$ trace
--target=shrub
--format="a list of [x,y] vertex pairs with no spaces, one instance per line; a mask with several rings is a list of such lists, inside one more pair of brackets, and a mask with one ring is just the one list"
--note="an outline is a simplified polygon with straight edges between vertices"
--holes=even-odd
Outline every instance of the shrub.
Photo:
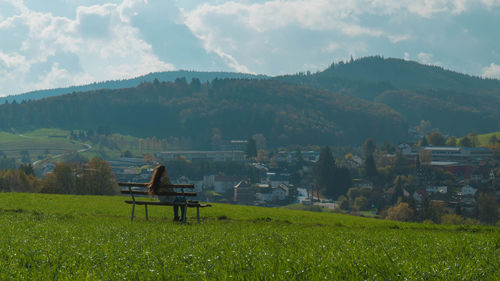
[[405,203],[401,202],[396,206],[390,207],[388,210],[387,219],[391,220],[402,221],[412,221],[414,217],[414,210],[409,207],[408,203]]
[[462,216],[455,214],[446,214],[441,217],[441,224],[447,224],[456,225],[463,224],[464,222],[464,220]]

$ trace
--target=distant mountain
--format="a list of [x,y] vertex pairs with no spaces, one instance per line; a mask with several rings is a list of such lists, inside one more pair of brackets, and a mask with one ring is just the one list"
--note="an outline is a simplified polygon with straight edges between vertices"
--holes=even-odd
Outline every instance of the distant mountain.
[[[155,135],[159,134],[124,116],[128,123],[123,126],[99,112],[97,108],[106,111],[97,96],[102,94],[104,102],[116,116],[120,114],[126,105],[139,121],[149,113],[135,110],[128,98],[141,105],[140,95],[147,99],[155,93],[162,106],[147,105],[143,110],[154,108],[164,113],[159,118],[181,125],[168,129],[174,130],[176,137],[187,136],[199,147],[204,140],[196,140],[189,128],[200,130],[226,128],[224,134],[236,138],[247,137],[243,132],[266,132],[274,144],[303,143],[309,140],[313,143],[358,143],[365,137],[374,137],[380,140],[399,141],[404,134],[402,128],[414,127],[422,120],[428,120],[443,133],[459,136],[474,130],[478,132],[500,131],[500,80],[486,79],[400,59],[376,57],[367,57],[347,62],[335,63],[323,71],[273,77],[238,73],[179,71],[154,73],[128,80],[111,81],[61,89],[38,91],[0,99],[0,104],[8,100],[12,106],[0,107],[0,115],[6,123],[2,126],[52,126],[67,128],[89,128],[97,124],[113,124],[112,128],[138,136]],[[89,105],[87,109],[74,108],[76,114],[80,111],[80,118],[54,106],[59,103],[69,107],[74,107],[68,100]],[[20,101],[35,100],[74,92],[85,92],[85,94],[25,103]],[[201,85],[201,91],[189,84],[194,77],[211,83]],[[34,112],[25,111],[27,115],[12,115],[15,107],[18,114],[21,108],[31,108]],[[260,113],[268,117],[260,120],[263,124],[251,123]],[[370,127],[359,121],[362,115],[366,117]],[[386,131],[388,123],[394,125],[394,132]],[[248,119],[241,120],[236,108]],[[84,114],[92,114],[103,119],[95,119]],[[58,120],[62,116],[74,116],[66,120]],[[236,120],[246,126],[242,126],[231,123]],[[47,116],[38,115],[43,109]],[[254,108],[257,113],[252,113],[248,108]],[[55,112],[45,111],[45,106]],[[223,93],[224,99],[216,100]],[[219,80],[228,77],[235,80]],[[229,102],[229,108],[221,106]],[[121,95],[125,100],[114,98]],[[177,80],[175,83],[161,83]],[[270,105],[266,100],[274,100]],[[89,104],[86,99],[95,101]],[[212,133],[204,132],[205,137]],[[252,79],[246,82],[240,79]],[[375,120],[382,123],[370,123]],[[246,100],[253,100],[251,105]],[[174,109],[171,104],[178,104]],[[265,100],[254,100],[259,97]],[[115,89],[110,91],[100,89]],[[12,104],[14,98],[17,102]]]
[[208,148],[224,139],[247,139],[255,134],[263,134],[271,147],[293,144],[317,144],[360,145],[367,137],[372,137],[379,141],[398,141],[406,138],[407,126],[400,114],[384,105],[326,91],[318,90],[265,79],[216,79],[207,84],[187,83],[183,80],[168,83],[156,81],[152,83],[141,83],[138,87],[113,90],[109,89],[58,96],[35,101],[0,105],[0,130],[45,128],[80,129],[95,130],[99,127],[109,127],[111,131],[136,136],[175,139],[190,148]]
[[48,97],[55,96],[77,92],[93,91],[103,89],[116,89],[136,87],[142,82],[153,82],[155,78],[162,82],[172,82],[179,78],[185,78],[189,83],[192,78],[197,78],[202,82],[209,82],[216,78],[221,79],[227,78],[242,79],[264,79],[269,77],[262,75],[256,75],[243,73],[225,72],[205,72],[180,70],[178,71],[156,72],[130,79],[116,80],[94,83],[86,85],[52,89],[33,91],[17,95],[11,95],[4,97],[0,97],[0,103],[11,102],[15,101],[19,102],[31,100],[36,100]]
[[399,59],[376,57],[367,57],[345,63],[341,62],[333,65],[323,71],[311,74],[302,73],[275,77],[276,80],[303,86],[307,86],[332,91],[351,96],[386,104],[404,116],[410,126],[418,124],[420,120],[430,120],[432,124],[443,132],[451,134],[462,135],[474,130],[479,131],[490,131],[499,129],[500,119],[500,80],[480,78],[447,70],[440,67],[420,64],[416,62]]

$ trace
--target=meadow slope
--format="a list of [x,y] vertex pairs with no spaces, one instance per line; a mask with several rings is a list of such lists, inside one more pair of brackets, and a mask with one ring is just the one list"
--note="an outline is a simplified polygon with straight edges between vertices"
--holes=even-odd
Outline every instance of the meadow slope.
[[472,226],[449,226],[403,223],[325,213],[217,204],[201,211],[202,223],[196,224],[193,209],[188,214],[188,224],[171,223],[171,209],[163,207],[150,208],[150,221],[145,221],[143,208],[139,208],[135,222],[130,222],[130,206],[123,203],[124,197],[50,195],[38,194],[0,193],[0,223],[3,227],[0,242],[0,280],[153,280],[157,279],[170,280],[188,279],[209,280],[404,280],[500,280],[500,229],[496,227]]

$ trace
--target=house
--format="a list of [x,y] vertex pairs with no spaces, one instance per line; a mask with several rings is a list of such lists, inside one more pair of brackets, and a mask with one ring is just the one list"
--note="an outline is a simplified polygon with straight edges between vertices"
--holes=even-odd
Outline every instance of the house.
[[171,182],[174,184],[193,184],[194,186],[194,192],[201,192],[203,189],[203,180],[201,179],[196,180],[192,180],[187,177],[183,176],[182,176],[177,179]]
[[355,168],[361,168],[363,166],[364,162],[362,158],[356,155],[351,155],[353,156],[348,157],[347,162],[348,166]]
[[302,152],[303,160],[311,162],[317,162],[319,160],[320,152],[318,151],[304,151],[306,152]]
[[426,190],[418,190],[414,192],[413,195],[412,195],[415,200],[419,202],[423,200],[424,198],[428,197],[428,194]]
[[208,176],[204,176],[203,180],[203,184],[205,188],[212,189],[219,194],[223,194],[233,189],[236,184],[241,181],[241,177],[237,176],[226,176],[214,175],[210,175]]
[[478,190],[469,185],[466,185],[461,188],[461,190],[460,195],[465,196],[474,196],[477,191]]
[[246,181],[241,181],[234,186],[233,190],[234,192],[233,201],[240,204],[252,204],[255,200],[255,193],[253,188],[249,182],[245,180]]
[[259,188],[257,193],[256,194],[256,199],[261,201],[268,202],[272,202],[281,201],[285,200],[288,192],[288,188],[285,184],[280,184],[280,185],[273,187],[272,187],[268,185],[259,185]]
[[267,183],[271,186],[277,186],[281,184],[283,184],[288,185],[289,183],[290,178],[290,174],[286,173],[277,174],[272,172],[268,172],[266,175],[266,183]]
[[426,188],[427,193],[433,194],[434,193],[446,194],[448,191],[448,190],[447,186],[431,186]]

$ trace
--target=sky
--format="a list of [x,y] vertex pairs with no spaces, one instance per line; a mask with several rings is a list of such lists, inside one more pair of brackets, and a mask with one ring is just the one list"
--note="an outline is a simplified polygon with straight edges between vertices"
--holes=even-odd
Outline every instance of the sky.
[[500,0],[293,0],[256,1],[188,0],[0,0],[0,96],[23,93],[27,91],[85,84],[100,81],[130,78],[152,72],[182,69],[205,71],[230,71],[274,75],[321,70],[338,61],[374,55],[412,60],[478,76],[500,79]]

